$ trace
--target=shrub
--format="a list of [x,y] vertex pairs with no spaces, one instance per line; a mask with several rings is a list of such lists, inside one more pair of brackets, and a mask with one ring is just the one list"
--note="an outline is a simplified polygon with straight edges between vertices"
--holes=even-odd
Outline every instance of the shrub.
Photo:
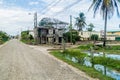
[[98,40],[98,35],[97,34],[93,34],[92,36],[91,34],[91,40],[96,40],[94,41]]

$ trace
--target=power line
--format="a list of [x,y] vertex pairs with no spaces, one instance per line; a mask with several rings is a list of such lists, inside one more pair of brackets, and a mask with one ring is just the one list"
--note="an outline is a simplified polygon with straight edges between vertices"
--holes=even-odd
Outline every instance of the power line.
[[41,15],[45,15],[51,8],[55,6],[61,1],[63,0],[56,0],[58,1],[53,1],[49,4],[48,5],[47,7],[43,8],[40,12]]
[[51,8],[55,6],[60,2],[63,0],[59,0],[57,1],[50,4],[52,5],[50,5],[46,8],[47,9],[43,11],[42,14],[43,15],[45,15]]
[[53,5],[55,1],[53,1],[49,4],[48,5],[48,6],[42,9],[41,12],[41,13],[46,10],[49,6]]
[[57,15],[60,14],[70,8],[79,3],[81,0],[78,0],[73,3],[65,7],[63,10],[56,13],[53,15]]

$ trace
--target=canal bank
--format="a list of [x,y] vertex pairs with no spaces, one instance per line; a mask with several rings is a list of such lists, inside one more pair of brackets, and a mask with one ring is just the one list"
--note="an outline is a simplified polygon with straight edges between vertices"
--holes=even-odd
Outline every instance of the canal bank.
[[[103,74],[101,73],[103,72],[97,71],[97,70],[93,68],[82,64],[78,61],[77,60],[77,59],[72,57],[72,56],[69,55],[69,58],[68,55],[61,53],[63,52],[57,51],[52,51],[51,54],[58,58],[62,60],[70,65],[71,65],[79,69],[80,70],[81,70],[87,74],[88,75],[94,78],[98,78],[100,80],[116,80],[114,78],[107,76]],[[66,55],[66,56],[65,57],[65,55]]]

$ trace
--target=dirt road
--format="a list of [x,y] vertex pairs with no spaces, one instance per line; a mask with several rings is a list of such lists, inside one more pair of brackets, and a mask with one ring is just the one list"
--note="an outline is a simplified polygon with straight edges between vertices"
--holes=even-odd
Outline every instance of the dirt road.
[[0,80],[90,80],[92,79],[88,77],[86,78],[77,73],[72,69],[63,63],[61,63],[58,61],[47,55],[45,49],[41,47],[41,49],[39,50],[34,49],[33,47],[29,47],[29,46],[22,43],[16,40],[12,40],[8,42],[5,45],[0,48]]

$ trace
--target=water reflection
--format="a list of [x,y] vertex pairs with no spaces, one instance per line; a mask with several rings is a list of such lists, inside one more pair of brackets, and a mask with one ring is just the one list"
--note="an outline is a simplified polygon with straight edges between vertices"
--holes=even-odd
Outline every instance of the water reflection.
[[[114,54],[105,54],[105,56],[111,58],[120,60],[120,55]],[[103,56],[103,52],[97,52],[92,54],[94,54],[94,56]],[[85,51],[85,53],[86,53],[90,56],[91,55],[90,51]]]
[[[109,76],[116,79],[116,80],[120,80],[120,72],[118,72],[107,67],[99,64],[92,64],[90,61],[91,58],[89,57],[85,57],[83,61],[85,62],[81,65],[89,66],[87,67],[92,67],[101,72],[102,72],[102,74]],[[65,58],[74,62],[75,63],[79,63],[79,60],[75,57],[69,56],[71,55],[66,55]],[[81,64],[81,63],[80,62],[80,64]]]

